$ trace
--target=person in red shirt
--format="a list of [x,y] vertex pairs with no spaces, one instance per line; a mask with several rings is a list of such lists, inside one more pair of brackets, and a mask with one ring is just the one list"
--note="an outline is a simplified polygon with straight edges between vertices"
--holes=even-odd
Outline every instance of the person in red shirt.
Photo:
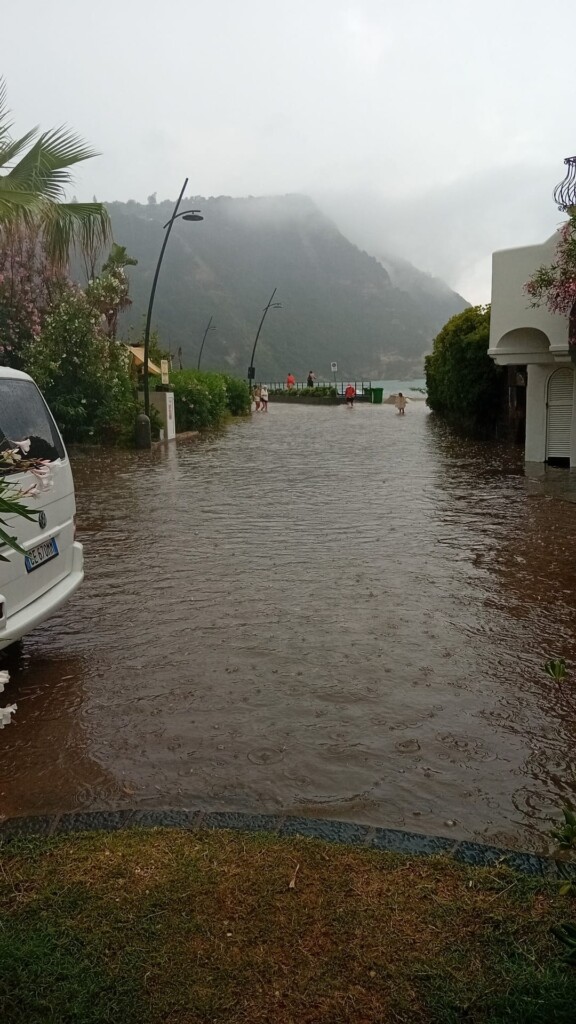
[[296,383],[295,378],[292,374],[293,373],[288,373],[286,381],[286,385],[288,390],[290,390],[294,387],[295,383]]
[[346,404],[352,409],[356,395],[356,391],[355,387],[350,383],[345,390],[345,396]]

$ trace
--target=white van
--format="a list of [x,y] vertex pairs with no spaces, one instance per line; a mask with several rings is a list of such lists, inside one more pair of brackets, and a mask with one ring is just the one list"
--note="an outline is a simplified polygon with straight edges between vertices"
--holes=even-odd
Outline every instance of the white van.
[[[47,459],[50,464],[49,488],[32,497],[24,498],[22,503],[40,513],[39,519],[29,521],[19,516],[6,516],[6,532],[16,537],[25,555],[0,543],[0,553],[9,561],[0,561],[0,650],[20,639],[53,613],[76,591],[83,579],[83,546],[75,541],[75,500],[72,473],[64,444],[50,412],[37,386],[27,374],[0,366],[0,447],[14,447],[13,442],[30,439],[28,458]],[[12,473],[6,478],[22,491],[38,482],[30,472]]]

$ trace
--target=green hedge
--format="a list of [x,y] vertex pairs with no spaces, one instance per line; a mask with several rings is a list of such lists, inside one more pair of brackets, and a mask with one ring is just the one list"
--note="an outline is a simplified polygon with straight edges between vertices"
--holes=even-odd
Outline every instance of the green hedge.
[[425,369],[427,393],[427,403],[432,410],[448,422],[470,433],[486,434],[495,433],[502,411],[503,390],[506,382],[505,368],[497,366],[488,354],[490,322],[490,306],[476,306],[465,310],[450,319],[434,340],[432,353],[425,358]]
[[247,383],[224,374],[191,370],[181,370],[170,373],[170,382],[174,391],[176,426],[178,432],[207,429],[218,425],[229,415],[244,415],[250,413],[250,396]]
[[319,386],[311,388],[276,389],[269,392],[270,396],[278,395],[285,396],[296,399],[299,397],[329,397],[336,398],[338,393],[334,386]]
[[225,384],[227,395],[227,403],[229,412],[234,416],[246,415],[250,413],[251,405],[251,397],[247,382],[245,380],[233,377],[229,375],[222,375]]

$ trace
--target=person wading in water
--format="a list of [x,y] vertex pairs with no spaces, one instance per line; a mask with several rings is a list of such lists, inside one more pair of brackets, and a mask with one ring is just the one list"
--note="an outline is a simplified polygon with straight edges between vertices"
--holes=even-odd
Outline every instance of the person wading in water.
[[356,395],[356,391],[355,387],[350,383],[345,390],[345,396],[346,404],[352,409]]

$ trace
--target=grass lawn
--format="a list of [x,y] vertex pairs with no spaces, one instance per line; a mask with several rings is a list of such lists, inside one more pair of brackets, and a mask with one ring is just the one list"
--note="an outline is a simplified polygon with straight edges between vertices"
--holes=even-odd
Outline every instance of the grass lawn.
[[413,858],[305,840],[229,832],[188,832],[159,829],[77,835],[46,840],[14,839],[0,847],[0,1020],[5,1024],[201,1024],[208,1021],[229,1024],[384,1024],[388,1022],[465,1024],[572,1024],[576,1019],[576,973],[561,961],[561,947],[550,934],[550,926],[576,916],[569,898],[558,896],[556,885],[518,875],[504,868],[472,869],[443,858]]

